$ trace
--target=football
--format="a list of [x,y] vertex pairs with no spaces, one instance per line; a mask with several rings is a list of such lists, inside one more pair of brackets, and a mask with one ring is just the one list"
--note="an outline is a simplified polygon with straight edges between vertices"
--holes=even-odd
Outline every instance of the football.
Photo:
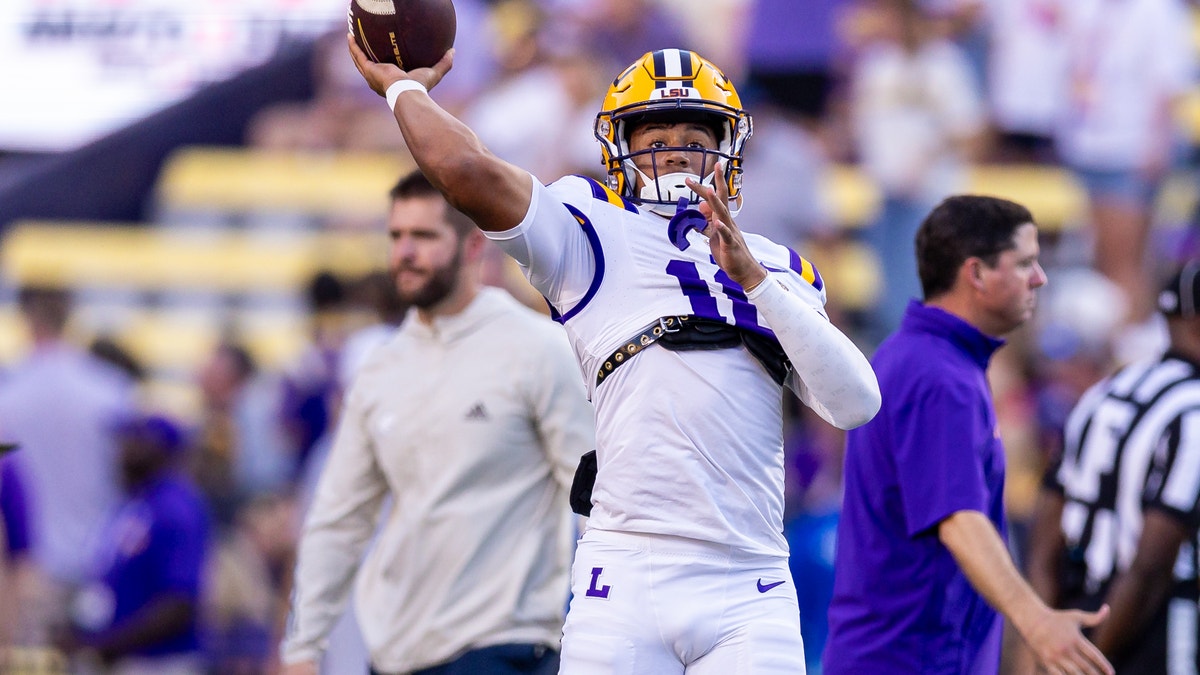
[[349,28],[359,46],[370,60],[379,63],[393,63],[403,70],[434,66],[454,43],[456,28],[455,11],[451,0],[350,0],[348,15]]

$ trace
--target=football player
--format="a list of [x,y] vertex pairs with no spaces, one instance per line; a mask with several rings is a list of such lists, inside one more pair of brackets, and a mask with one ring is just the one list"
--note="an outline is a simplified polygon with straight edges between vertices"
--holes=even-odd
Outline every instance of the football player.
[[591,513],[573,565],[573,595],[564,630],[562,673],[803,673],[804,662],[796,595],[789,572],[783,528],[784,468],[780,387],[787,386],[827,421],[845,430],[867,422],[881,406],[878,385],[864,354],[826,318],[824,285],[814,266],[786,247],[740,230],[733,217],[741,201],[742,150],[753,128],[733,85],[717,67],[693,52],[670,48],[648,53],[615,77],[594,126],[608,175],[605,182],[572,175],[545,186],[523,170],[489,153],[472,131],[437,105],[426,93],[451,70],[453,49],[434,67],[409,71],[369,61],[349,37],[353,60],[372,89],[386,97],[415,161],[440,191],[519,263],[568,332],[595,406],[597,426],[594,487],[581,464],[581,511]]

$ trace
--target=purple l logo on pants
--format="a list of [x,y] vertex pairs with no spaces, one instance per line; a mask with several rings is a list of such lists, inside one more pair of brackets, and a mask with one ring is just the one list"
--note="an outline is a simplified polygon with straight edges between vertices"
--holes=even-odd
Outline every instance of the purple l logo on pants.
[[611,587],[607,585],[597,588],[598,579],[603,570],[603,567],[594,567],[591,571],[591,583],[589,588],[586,592],[586,596],[607,599]]

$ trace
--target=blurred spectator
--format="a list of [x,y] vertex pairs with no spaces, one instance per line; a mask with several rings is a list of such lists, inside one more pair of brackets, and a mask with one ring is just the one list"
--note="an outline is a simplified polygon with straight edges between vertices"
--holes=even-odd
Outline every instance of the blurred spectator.
[[138,416],[119,424],[120,462],[127,496],[104,531],[103,544],[95,561],[94,578],[76,597],[71,626],[55,640],[66,653],[94,653],[113,675],[204,675],[205,670],[200,647],[198,625],[200,588],[209,536],[208,513],[197,489],[179,468],[181,452],[187,447],[178,424],[162,416]]
[[744,45],[748,79],[747,95],[764,97],[776,105],[796,115],[812,131],[826,117],[830,99],[844,74],[841,59],[844,55],[837,27],[842,14],[854,0],[811,0],[799,4],[791,0],[756,0],[750,3],[750,15]]
[[15,458],[6,454],[12,446],[0,447],[0,672],[5,672],[7,649],[22,643],[24,637],[17,634],[18,622],[20,618],[22,581],[26,581],[30,573],[28,497]]
[[346,330],[347,293],[344,282],[332,272],[321,270],[309,281],[307,292],[310,330],[308,343],[296,359],[285,366],[283,376],[282,422],[288,434],[291,448],[295,453],[294,464],[290,469],[297,472],[305,462],[317,440],[324,436],[330,424],[338,391],[338,372]]
[[673,14],[667,11],[654,0],[608,0],[604,3],[590,0],[543,0],[549,10],[552,23],[542,37],[542,45],[546,51],[553,53],[567,46],[589,57],[597,69],[606,74],[618,71],[650,51],[666,48],[692,48],[686,39],[684,29]]
[[754,129],[752,140],[746,144],[743,180],[743,204],[737,216],[739,225],[743,230],[765,236],[774,241],[802,252],[804,242],[811,237],[824,237],[832,234],[833,226],[831,208],[822,189],[829,166],[820,143],[796,113],[762,100],[752,105]]
[[977,153],[984,128],[983,104],[966,58],[957,46],[937,36],[931,23],[914,0],[880,0],[870,6],[884,30],[861,54],[853,72],[852,110],[858,151],[866,174],[874,180],[884,195],[879,218],[864,233],[879,257],[885,282],[874,311],[875,341],[897,327],[910,299],[921,297],[912,240],[923,218],[942,198],[964,187],[966,169]]
[[1129,303],[1126,325],[1115,346],[1117,359],[1125,363],[1154,352],[1166,342],[1161,324],[1152,313],[1153,300],[1147,264],[1153,206],[1177,149],[1178,131],[1174,123],[1175,106],[1195,81],[1189,12],[1182,0],[1072,0],[1062,4],[1062,38],[1067,48],[1068,105],[1058,127],[1057,144],[1062,158],[1086,188],[1090,204],[1089,221],[1094,238],[1094,267],[1121,286]]
[[294,563],[296,516],[293,501],[277,496],[261,496],[250,501],[238,510],[232,527],[221,536],[206,574],[204,608],[205,644],[211,671],[223,675],[259,675],[277,660],[273,649],[278,642],[282,617],[287,605],[288,576]]
[[989,3],[993,1],[1003,2],[1008,0],[916,0],[923,13],[933,21],[937,35],[954,43],[963,53],[970,67],[972,78],[977,82],[982,83],[987,81],[987,68],[989,52],[989,43],[986,18]]
[[987,90],[990,116],[995,134],[993,156],[998,161],[1055,163],[1054,136],[1066,95],[1066,50],[1061,35],[1063,4],[1072,0],[989,0],[987,18],[989,49]]
[[255,148],[286,151],[318,151],[341,150],[376,151],[404,151],[403,139],[394,130],[395,121],[384,106],[380,107],[374,93],[358,84],[355,70],[345,53],[345,29],[320,38],[316,43],[312,62],[314,94],[309,101],[280,103],[265,107],[251,118],[246,128],[246,144]]
[[293,474],[294,459],[285,438],[280,416],[282,387],[274,373],[259,373],[251,354],[242,346],[234,342],[224,342],[218,345],[197,375],[202,401],[200,428],[191,460],[193,474],[220,523],[230,525],[239,506],[245,501],[261,494],[285,490]]
[[19,290],[19,306],[31,336],[32,352],[9,372],[0,387],[0,428],[6,440],[17,442],[22,448],[20,465],[27,482],[31,522],[30,535],[33,557],[45,584],[27,588],[31,640],[45,645],[49,627],[66,621],[69,599],[75,586],[84,580],[100,527],[118,502],[120,493],[115,441],[111,433],[113,423],[133,412],[133,383],[124,373],[68,342],[64,335],[71,307],[67,291],[61,289],[29,286]]
[[1112,367],[1111,341],[1124,313],[1125,294],[1112,282],[1094,270],[1083,267],[1059,269],[1039,299],[1039,311],[1036,323],[1036,348],[1033,355],[1036,360],[1031,369],[1035,377],[1038,444],[1043,455],[1038,480],[1049,464],[1057,459],[1061,451],[1062,433],[1069,413],[1085,390],[1104,377]]
[[463,120],[474,129],[491,151],[507,161],[525,166],[544,182],[567,173],[580,173],[597,177],[601,172],[601,165],[596,158],[596,141],[592,133],[596,104],[594,94],[604,76],[593,54],[568,45],[562,45],[559,52],[547,55],[536,64],[499,82],[467,105],[462,114]]

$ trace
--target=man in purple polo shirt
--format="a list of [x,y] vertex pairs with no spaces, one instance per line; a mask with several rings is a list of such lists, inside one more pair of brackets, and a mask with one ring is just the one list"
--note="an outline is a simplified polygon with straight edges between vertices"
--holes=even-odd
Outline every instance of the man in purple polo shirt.
[[825,675],[870,673],[993,674],[999,671],[1003,615],[1008,617],[1050,673],[1112,673],[1111,666],[1079,630],[1103,621],[1107,607],[1095,613],[1050,610],[1016,571],[1005,544],[1006,526],[1003,502],[1004,454],[986,375],[989,358],[1004,342],[998,338],[1030,319],[1036,303],[1036,289],[1047,281],[1038,259],[1037,229],[1027,208],[991,197],[959,196],[946,199],[927,216],[916,236],[916,252],[925,302],[911,301],[901,327],[881,345],[873,361],[883,395],[883,408],[872,421],[848,433],[845,462],[845,493],[838,534],[833,597],[829,612],[829,635],[823,660]]
[[198,490],[175,466],[185,442],[179,429],[173,422],[161,416],[140,416],[121,424],[117,434],[121,451],[121,467],[127,495],[105,532],[93,583],[86,587],[74,604],[75,627],[60,636],[60,646],[70,652],[89,650],[111,665],[109,673],[124,675],[151,673],[175,675],[200,675],[204,673],[197,628],[201,578],[208,541],[208,513]]

